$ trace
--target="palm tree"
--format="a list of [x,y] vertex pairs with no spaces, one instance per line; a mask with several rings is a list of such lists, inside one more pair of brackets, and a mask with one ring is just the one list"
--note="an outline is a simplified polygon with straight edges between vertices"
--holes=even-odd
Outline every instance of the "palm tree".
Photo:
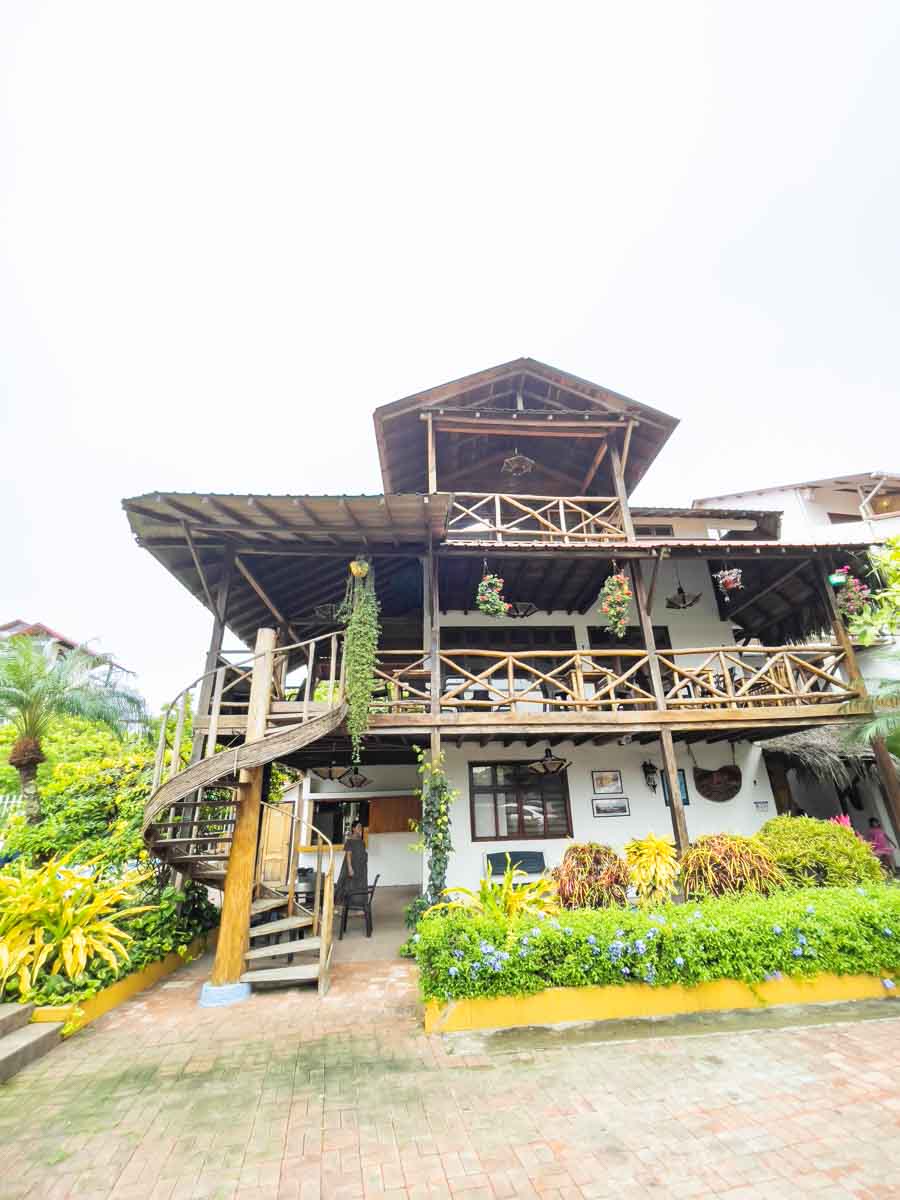
[[98,657],[80,648],[51,656],[46,642],[28,636],[16,636],[0,644],[0,721],[12,723],[18,735],[9,756],[9,763],[18,769],[26,817],[29,824],[40,824],[42,813],[36,779],[37,767],[44,759],[41,744],[53,719],[60,716],[73,716],[104,724],[121,737],[127,721],[141,720],[144,715],[144,703],[135,693],[99,682],[93,675],[98,665]]

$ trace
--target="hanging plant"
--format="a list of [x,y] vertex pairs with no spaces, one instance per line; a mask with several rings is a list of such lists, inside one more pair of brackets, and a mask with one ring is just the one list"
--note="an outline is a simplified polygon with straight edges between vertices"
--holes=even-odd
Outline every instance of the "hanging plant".
[[483,614],[494,617],[504,616],[509,612],[510,606],[504,599],[503,594],[504,579],[494,574],[485,573],[478,586],[476,594],[476,606]]
[[457,795],[451,788],[444,769],[444,757],[442,753],[436,760],[431,760],[421,748],[415,748],[422,783],[419,790],[421,802],[421,821],[411,822],[419,836],[418,842],[409,848],[428,855],[428,882],[423,894],[415,899],[406,909],[406,923],[413,930],[425,910],[441,901],[447,884],[446,878],[449,859],[453,849],[451,837],[451,807]]
[[352,764],[357,767],[361,758],[362,738],[367,729],[374,686],[375,663],[380,632],[379,607],[375,591],[374,573],[366,560],[358,559],[350,564],[350,574],[344,599],[338,616],[345,626],[344,651],[346,700],[348,705],[347,726],[352,741]]
[[729,592],[743,589],[742,568],[729,568],[715,573],[714,577],[721,593],[724,597],[726,603],[730,602]]
[[602,618],[611,632],[619,639],[624,638],[628,629],[627,622],[631,590],[628,580],[623,573],[617,571],[606,579],[601,590],[601,598],[600,609]]
[[839,613],[843,619],[855,617],[861,614],[865,609],[870,600],[871,590],[864,582],[851,573],[849,565],[838,569],[829,577],[833,585],[840,589],[836,595],[836,602]]

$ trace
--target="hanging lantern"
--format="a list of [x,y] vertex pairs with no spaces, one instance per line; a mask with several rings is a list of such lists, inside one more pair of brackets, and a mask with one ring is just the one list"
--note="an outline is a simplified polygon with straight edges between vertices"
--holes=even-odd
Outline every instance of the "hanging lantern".
[[505,459],[501,468],[502,473],[510,474],[515,477],[523,476],[532,472],[537,464],[534,460],[527,456],[519,454],[517,447],[515,453],[511,456]]
[[537,612],[537,607],[534,603],[520,601],[518,602],[509,602],[506,614],[509,618],[520,619],[526,618]]
[[334,781],[341,781],[342,777],[349,773],[349,768],[342,765],[337,765],[333,760],[332,763],[325,767],[317,767],[313,768],[313,773],[323,780]]
[[675,573],[677,586],[675,592],[666,598],[666,608],[676,610],[684,610],[690,608],[701,599],[701,593],[694,593],[690,594],[686,593],[682,585],[678,571],[676,566]]
[[549,746],[548,746],[542,759],[537,760],[528,764],[528,770],[535,774],[549,776],[561,774],[571,764],[566,760],[553,754]]
[[346,771],[343,775],[339,777],[339,782],[344,786],[350,789],[361,789],[372,781],[355,768]]

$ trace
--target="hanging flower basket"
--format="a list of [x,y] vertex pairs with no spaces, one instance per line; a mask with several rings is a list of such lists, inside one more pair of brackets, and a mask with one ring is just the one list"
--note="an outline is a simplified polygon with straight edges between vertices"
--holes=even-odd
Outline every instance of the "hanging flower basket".
[[505,616],[509,612],[510,606],[503,598],[504,579],[494,574],[485,574],[479,584],[476,595],[476,606],[480,612],[488,616],[497,617]]
[[628,580],[624,574],[616,572],[606,579],[601,590],[600,612],[602,618],[611,632],[619,639],[625,638],[628,626],[627,622],[631,590]]
[[714,576],[720,590],[725,599],[726,603],[730,600],[729,593],[743,588],[741,568],[732,568],[719,571]]
[[[849,566],[844,566],[833,573],[830,578],[834,586],[839,587],[836,597],[837,608],[842,618],[851,618],[859,615],[865,608],[869,601],[871,593],[870,588],[857,577],[851,573]],[[839,582],[835,581],[837,576],[841,577]]]
[[368,574],[370,567],[369,562],[364,559],[356,559],[351,561],[349,569],[352,575],[357,578],[365,578]]

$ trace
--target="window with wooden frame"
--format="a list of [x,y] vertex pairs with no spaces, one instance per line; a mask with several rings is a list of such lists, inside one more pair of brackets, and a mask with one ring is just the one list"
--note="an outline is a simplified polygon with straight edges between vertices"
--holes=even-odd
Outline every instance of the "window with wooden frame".
[[572,836],[571,812],[566,774],[543,776],[530,772],[526,762],[469,764],[472,841],[485,841],[563,838]]

